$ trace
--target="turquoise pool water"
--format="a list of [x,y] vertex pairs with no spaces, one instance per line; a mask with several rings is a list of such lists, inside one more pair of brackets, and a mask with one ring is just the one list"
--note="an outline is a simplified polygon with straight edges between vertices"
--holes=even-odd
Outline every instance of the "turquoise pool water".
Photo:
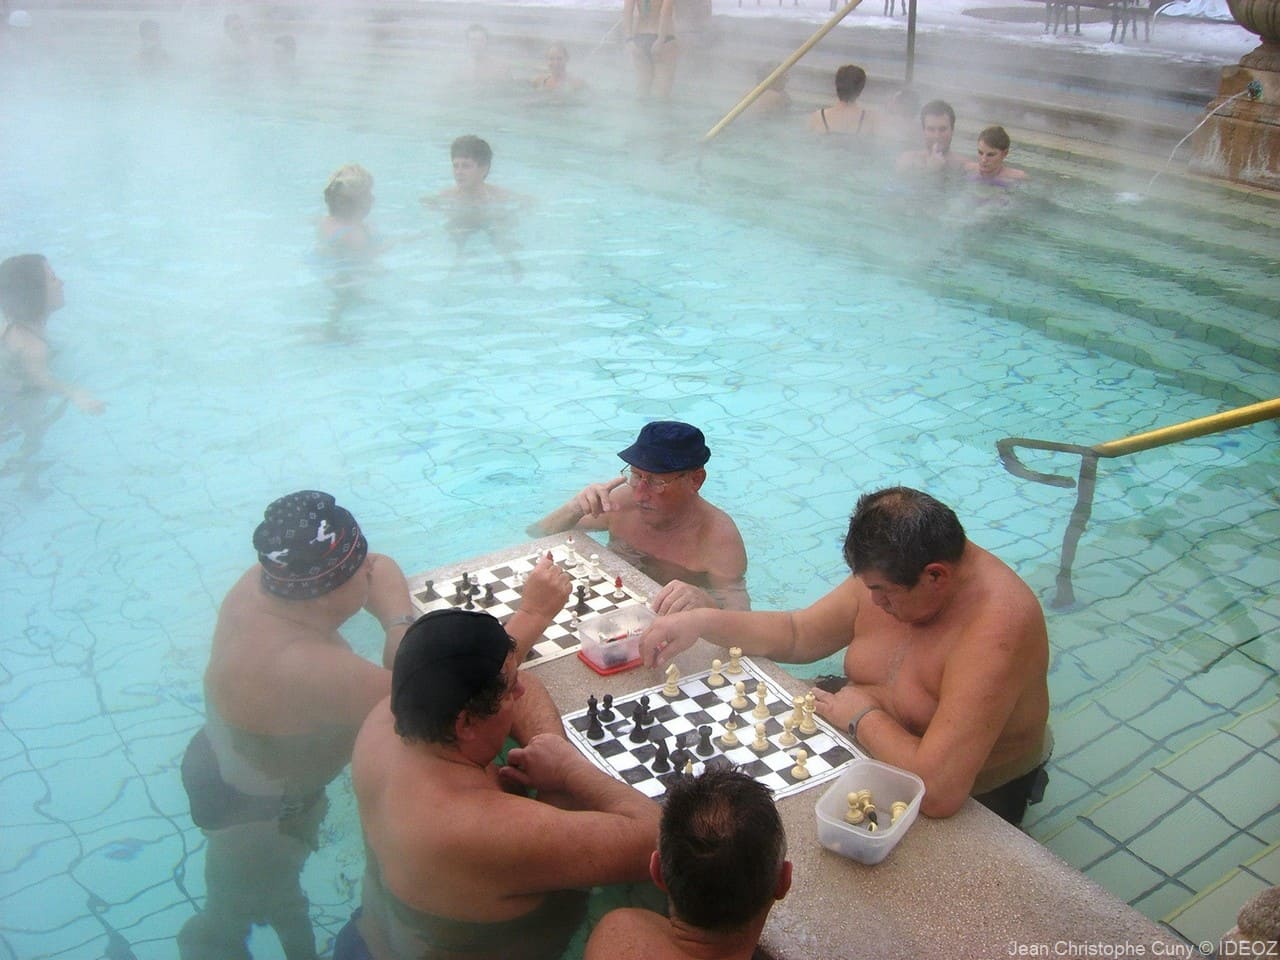
[[[425,95],[373,109],[313,86],[142,86],[66,65],[57,72],[2,76],[11,92],[0,118],[2,254],[43,251],[66,282],[67,306],[51,320],[57,369],[109,402],[102,419],[69,412],[51,430],[35,467],[0,481],[5,522],[0,694],[0,802],[7,813],[0,853],[0,957],[163,957],[202,896],[203,839],[188,817],[176,764],[203,711],[200,681],[217,603],[252,558],[248,537],[268,500],[302,486],[329,490],[356,513],[374,546],[414,572],[518,542],[529,520],[618,465],[614,455],[646,420],[672,416],[701,424],[713,450],[706,495],[737,518],[750,554],[749,584],[757,607],[795,606],[818,598],[844,575],[838,545],[857,493],[894,482],[924,487],[957,508],[972,538],[1008,560],[1048,602],[1071,494],[1013,479],[998,466],[994,441],[1010,434],[1094,442],[1225,409],[1224,391],[1274,396],[1278,376],[1265,357],[1233,357],[1234,331],[1211,349],[1180,333],[1163,340],[1118,317],[1107,271],[1126,268],[1139,301],[1192,275],[1206,298],[1181,307],[1189,323],[1213,315],[1267,344],[1262,308],[1274,294],[1274,230],[1222,201],[1221,217],[1191,232],[1178,224],[1186,208],[1112,210],[1113,174],[1073,158],[1031,155],[1041,179],[1071,178],[1070,193],[1041,192],[994,220],[947,202],[927,229],[884,230],[886,222],[918,223],[931,204],[889,194],[872,174],[851,177],[854,203],[827,203],[821,179],[844,163],[834,153],[798,160],[767,135],[698,161],[688,144],[705,125],[698,109],[618,118],[583,109],[553,112]],[[1280,841],[1272,767],[1280,765],[1274,732],[1229,766],[1255,778],[1262,807],[1212,801],[1217,775],[1188,788],[1216,819],[1184,863],[1158,855],[1152,819],[1101,816],[1201,740],[1274,706],[1280,639],[1276,430],[1263,426],[1103,465],[1093,519],[1077,560],[1078,609],[1050,614],[1057,755],[1050,794],[1028,821],[1031,833],[1156,919]],[[537,198],[520,225],[522,282],[481,242],[465,264],[416,198],[448,185],[447,142],[474,130],[495,143],[494,181]],[[332,274],[308,253],[329,171],[352,159],[374,171],[378,201],[372,219],[395,244],[337,307]],[[358,897],[361,860],[353,803],[340,780],[321,849],[303,875],[321,939],[336,932]],[[1096,343],[1036,320],[1054,269],[1084,277],[1101,293],[1062,312],[1097,324]],[[1156,279],[1105,254],[1131,245],[1137,222],[1169,250]],[[361,651],[378,650],[375,625],[362,619],[346,632]],[[1263,250],[1226,249],[1229,218]]]

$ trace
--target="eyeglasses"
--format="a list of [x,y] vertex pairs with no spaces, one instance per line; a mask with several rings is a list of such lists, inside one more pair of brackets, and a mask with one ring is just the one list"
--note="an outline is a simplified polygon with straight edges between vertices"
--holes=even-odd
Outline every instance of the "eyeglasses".
[[660,493],[683,476],[687,475],[688,471],[682,471],[668,478],[660,479],[654,475],[642,472],[638,473],[634,468],[629,465],[622,468],[621,473],[627,485],[634,489],[639,487],[641,483],[646,484],[651,490]]

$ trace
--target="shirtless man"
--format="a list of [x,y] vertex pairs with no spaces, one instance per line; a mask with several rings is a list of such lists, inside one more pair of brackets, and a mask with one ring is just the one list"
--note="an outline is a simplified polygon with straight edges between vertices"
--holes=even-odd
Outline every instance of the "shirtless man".
[[610,548],[663,586],[650,603],[659,615],[708,606],[746,611],[751,606],[745,583],[747,560],[743,541],[731,517],[699,496],[710,455],[703,433],[687,423],[659,420],[645,425],[634,443],[618,454],[628,464],[621,477],[587,486],[572,499],[528,528],[530,536],[546,536],[573,529],[608,530]]
[[976,162],[968,163],[966,170],[975,182],[1006,188],[1027,180],[1028,176],[1024,171],[1006,166],[1004,162],[1011,146],[1011,140],[1002,126],[992,126],[983,130],[979,136]]
[[[643,881],[657,839],[658,804],[595,767],[566,740],[555,705],[531,671],[519,671],[518,647],[495,618],[484,612],[452,609],[429,613],[410,628],[394,661],[391,697],[378,705],[363,726],[355,747],[352,774],[367,854],[361,909],[338,936],[333,960],[460,956],[475,960],[539,960],[559,956],[585,915],[586,891],[594,885]],[[522,745],[509,750],[505,767],[495,763],[509,736]],[[535,788],[537,800],[524,793]]]
[[751,960],[773,903],[783,898],[790,888],[792,864],[786,859],[786,835],[768,789],[739,770],[713,769],[697,777],[681,778],[669,788],[664,803],[657,850],[650,855],[649,870],[655,885],[668,895],[668,918],[639,908],[622,908],[606,914],[593,930],[583,960]]
[[422,198],[420,202],[426,207],[445,210],[447,214],[446,228],[453,238],[461,255],[469,238],[476,232],[487,232],[494,247],[505,260],[517,280],[524,274],[514,254],[515,245],[509,234],[515,223],[517,209],[529,202],[529,198],[487,182],[493,156],[491,146],[478,136],[465,135],[455,139],[451,145],[450,154],[455,186]]
[[624,0],[622,21],[636,71],[638,96],[644,100],[656,93],[657,97],[664,100],[670,98],[679,51],[674,32],[674,0]]
[[[182,960],[218,960],[247,956],[245,944],[253,923],[273,925],[289,960],[308,960],[316,956],[308,902],[298,880],[307,857],[318,846],[318,831],[326,810],[325,787],[347,765],[358,728],[373,707],[391,692],[390,666],[406,626],[416,619],[405,578],[392,558],[368,552],[368,543],[352,515],[324,492],[300,491],[272,502],[252,538],[259,560],[233,587],[221,606],[205,678],[206,722],[188,746],[181,765],[194,823],[206,831],[206,909],[186,923],[177,937]],[[533,642],[568,597],[569,578],[546,560],[528,577],[520,612],[507,624],[512,633]],[[354,653],[338,629],[363,608],[376,617],[386,631],[381,666]]]
[[869,755],[920,775],[927,786],[922,809],[927,816],[946,817],[956,812],[970,794],[1016,825],[1044,782],[1043,765],[1052,746],[1048,730],[1048,640],[1043,612],[1033,592],[1001,560],[967,540],[952,510],[920,491],[897,487],[862,496],[852,517],[843,553],[853,575],[810,607],[792,612],[733,612],[701,609],[657,619],[640,640],[645,663],[661,665],[699,638],[742,647],[743,652],[789,663],[808,663],[844,650],[845,683],[836,693],[815,690],[817,713],[848,733]]
[[920,112],[920,123],[924,141],[924,149],[907,151],[901,154],[896,163],[896,171],[900,174],[944,174],[964,171],[967,163],[961,157],[951,152],[951,144],[954,133],[955,115],[953,108],[945,101],[936,100],[926,103]]
[[490,38],[488,30],[482,24],[472,24],[467,28],[466,35],[467,50],[471,62],[470,81],[475,90],[496,89],[510,86],[513,82],[510,66],[494,56],[490,48]]

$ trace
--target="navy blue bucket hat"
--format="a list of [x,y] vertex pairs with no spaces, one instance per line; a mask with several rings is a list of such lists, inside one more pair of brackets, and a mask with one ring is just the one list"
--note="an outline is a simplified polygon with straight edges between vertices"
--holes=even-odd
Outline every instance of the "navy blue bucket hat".
[[651,473],[670,473],[701,468],[708,460],[711,454],[701,430],[686,423],[675,421],[656,421],[647,424],[642,428],[636,441],[630,446],[619,452],[619,457],[632,466]]

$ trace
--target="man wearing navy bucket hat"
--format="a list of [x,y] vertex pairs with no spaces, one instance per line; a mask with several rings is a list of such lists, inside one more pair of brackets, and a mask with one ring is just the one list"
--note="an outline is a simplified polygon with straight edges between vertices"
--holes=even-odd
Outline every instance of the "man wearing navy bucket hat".
[[620,476],[604,482],[590,484],[563,505],[528,528],[532,536],[545,536],[576,529],[609,531],[609,548],[664,586],[650,602],[658,615],[705,607],[745,610],[751,607],[745,584],[747,560],[742,538],[732,518],[700,496],[710,452],[701,429],[679,421],[656,421],[645,424],[635,442],[617,454],[626,464]]

